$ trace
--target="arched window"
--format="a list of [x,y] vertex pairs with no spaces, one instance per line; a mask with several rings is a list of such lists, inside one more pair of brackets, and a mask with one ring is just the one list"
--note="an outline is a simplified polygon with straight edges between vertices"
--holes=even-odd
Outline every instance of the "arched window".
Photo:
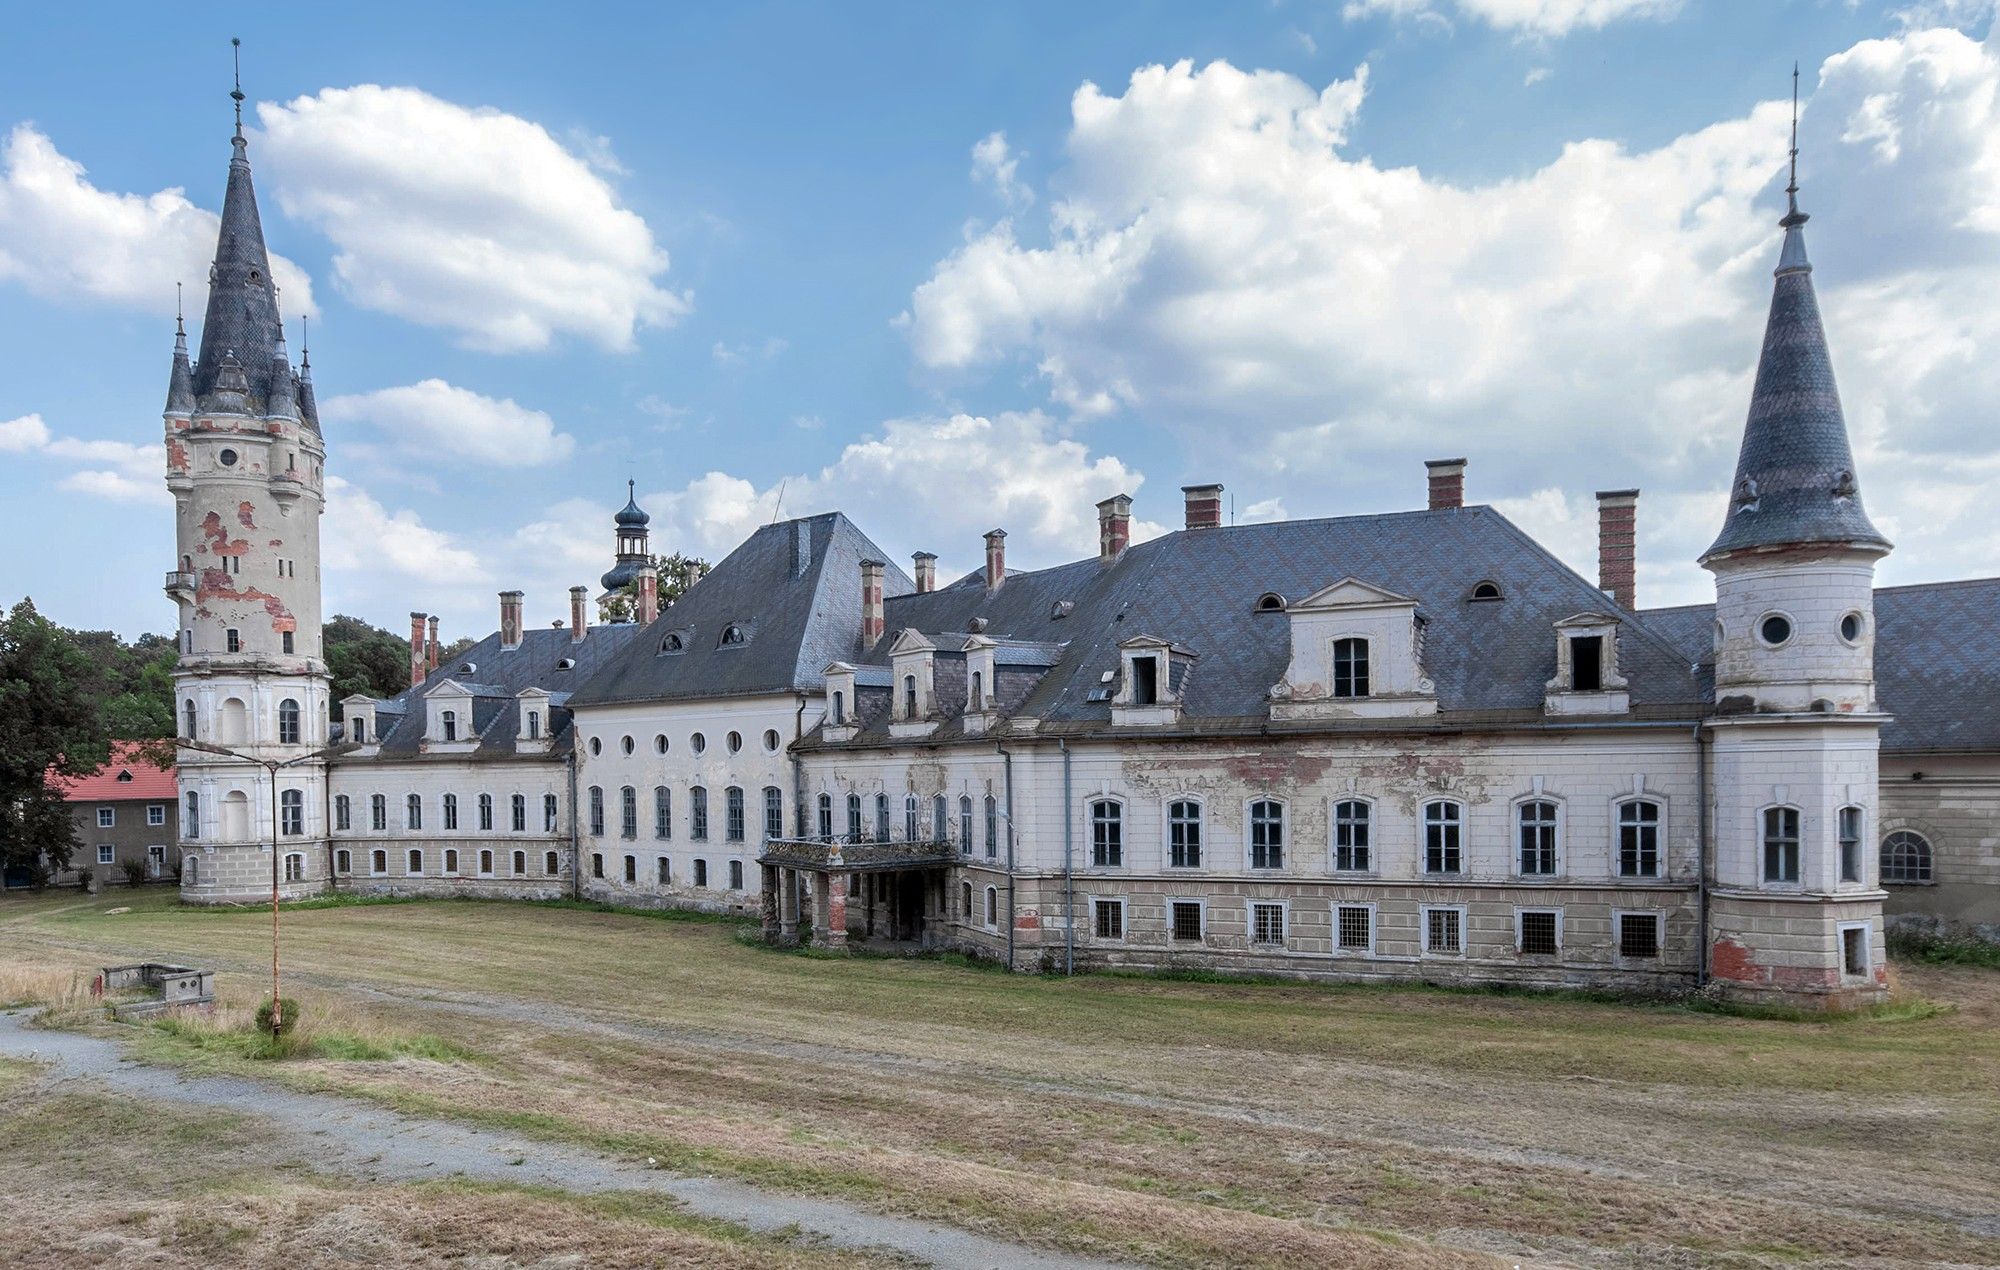
[[708,884],[708,862],[704,859],[695,859],[694,864],[694,874],[693,885],[698,888],[706,888]]
[[671,865],[670,858],[666,856],[659,856],[656,863],[656,873],[657,883],[663,886],[671,884]]
[[221,838],[225,841],[236,842],[247,841],[251,837],[248,794],[240,790],[233,790],[223,795],[221,802]]
[[913,842],[919,839],[919,805],[917,797],[914,793],[907,793],[904,802],[904,818],[905,840]]
[[836,725],[842,725],[846,724],[845,697],[842,691],[836,690],[831,695],[831,712],[832,722]]
[[592,836],[602,836],[604,832],[604,804],[603,791],[601,787],[593,785],[588,788],[589,831]]
[[961,919],[968,924],[973,920],[973,890],[970,882],[961,882]]
[[459,854],[456,848],[447,848],[443,853],[443,862],[442,871],[448,875],[456,875],[459,870]]
[[357,744],[367,743],[367,716],[357,715],[347,721],[351,740]]
[[301,882],[304,878],[304,855],[297,853],[286,854],[284,861],[284,877],[286,882]]
[[1370,695],[1368,641],[1360,638],[1344,638],[1335,641],[1333,646],[1332,695],[1337,698],[1360,698]]
[[442,739],[447,742],[457,741],[457,718],[455,710],[442,710],[440,717],[442,733]]
[[455,794],[447,793],[441,797],[442,829],[455,832],[458,828],[458,801]]
[[1424,810],[1425,844],[1425,870],[1430,873],[1459,873],[1462,868],[1462,810],[1458,803],[1440,800],[1427,803]]
[[677,653],[684,651],[684,643],[680,634],[670,632],[662,638],[659,649],[662,654]]
[[530,710],[527,716],[527,737],[531,740],[539,739],[541,734],[541,715],[539,711]]
[[560,804],[556,794],[545,794],[543,801],[543,820],[545,833],[554,833],[558,829],[560,814]]
[[1479,602],[1499,601],[1503,598],[1502,592],[1498,584],[1490,580],[1482,580],[1474,585],[1469,597],[1472,601]]
[[997,927],[998,921],[997,888],[989,886],[985,889],[984,906],[984,914],[985,924],[990,928]]
[[1371,835],[1371,806],[1363,800],[1344,800],[1336,804],[1334,810],[1334,868],[1338,871],[1367,872],[1372,866]]
[[337,873],[345,875],[351,872],[351,852],[345,848],[335,852],[335,868]]
[[1882,843],[1880,855],[1880,881],[1885,884],[1927,884],[1933,881],[1933,857],[1931,843],[1922,834],[1909,830],[1897,830],[1886,836]]
[[708,837],[708,790],[703,786],[697,785],[690,788],[690,839],[697,841],[705,841]]
[[[423,870],[421,849],[411,849],[407,852],[406,871],[409,875],[420,875]],[[446,862],[446,871],[451,872],[454,867],[451,861]]]
[[1178,800],[1169,804],[1167,817],[1168,829],[1169,863],[1172,868],[1199,868],[1202,862],[1202,811],[1200,803],[1190,800]]
[[1762,813],[1762,841],[1763,879],[1766,883],[1793,884],[1800,882],[1801,825],[1799,809],[1790,807],[1772,807]]
[[526,874],[526,853],[521,850],[514,850],[511,855],[512,873],[518,877]]
[[299,744],[301,732],[300,721],[300,708],[296,699],[286,698],[280,702],[278,709],[278,739],[280,744]]
[[959,803],[959,841],[961,854],[970,855],[973,849],[974,834],[973,823],[973,805],[969,796],[961,796]]
[[832,800],[830,794],[822,793],[817,798],[817,834],[823,840],[830,840],[834,834]]
[[849,840],[859,842],[864,836],[861,799],[857,793],[851,793],[846,798],[846,833]]
[[280,811],[281,833],[288,836],[297,836],[304,834],[304,795],[301,789],[287,789],[280,792]]
[[915,675],[905,675],[903,679],[903,692],[904,706],[903,717],[907,720],[914,720],[918,718],[918,703],[917,680]]
[[1618,804],[1618,872],[1623,877],[1659,877],[1661,859],[1659,838],[1661,809],[1657,802],[1643,799],[1633,799]]
[[552,850],[545,852],[544,860],[544,870],[546,875],[553,876],[558,874],[560,870],[560,858],[558,852]]
[[999,854],[998,805],[996,797],[988,793],[984,799],[985,856],[990,859],[997,859]]
[[247,742],[247,708],[241,698],[231,697],[223,701],[220,717],[222,743],[230,745],[239,745]]
[[511,796],[510,803],[510,827],[512,832],[525,834],[527,821],[527,801],[525,795],[520,793],[516,793]]
[[740,645],[744,643],[746,636],[743,628],[735,624],[730,624],[725,627],[722,633],[721,642],[724,646]]
[[376,875],[382,875],[387,873],[386,859],[387,859],[386,851],[381,849],[371,851],[371,872]]
[[983,672],[975,669],[969,676],[968,709],[977,712],[984,708],[985,700]]
[[493,799],[491,794],[482,793],[477,796],[478,829],[483,832],[491,832],[493,828]]
[[780,788],[776,786],[768,786],[763,789],[764,821],[764,834],[767,840],[782,839],[785,835],[783,797]]
[[1261,595],[1255,606],[1255,612],[1283,612],[1286,608],[1286,602],[1283,596],[1274,592],[1268,592]]
[[942,794],[933,797],[931,838],[934,842],[943,843],[948,840],[948,812],[947,801]]
[[667,786],[655,786],[654,799],[655,838],[659,840],[668,840],[671,836],[671,792]]
[[384,832],[387,828],[386,796],[382,794],[373,794],[370,801],[370,828],[376,832]]
[[199,857],[189,855],[184,857],[184,863],[183,868],[187,885],[192,886],[199,885],[200,880],[199,867]]
[[1533,800],[1518,805],[1517,816],[1518,869],[1523,876],[1552,876],[1556,873],[1558,811],[1553,801]]
[[729,842],[742,842],[746,840],[747,830],[746,822],[747,818],[745,798],[743,789],[733,785],[725,788],[725,840]]
[[1284,805],[1272,800],[1260,800],[1250,804],[1249,813],[1251,857],[1251,868],[1278,869],[1284,866]]
[[422,829],[422,804],[420,795],[413,793],[406,795],[406,829],[413,831]]
[[348,795],[343,794],[336,797],[334,801],[335,817],[335,830],[340,831],[348,831],[351,827],[351,801]]
[[1123,867],[1123,835],[1122,804],[1111,799],[1091,801],[1088,809],[1091,847],[1091,862],[1094,867]]
[[889,799],[886,793],[878,793],[875,797],[875,840],[885,842],[890,840],[890,810]]
[[183,703],[182,720],[182,738],[187,739],[197,739],[197,729],[196,724],[197,714],[195,704],[191,698]]
[[200,839],[199,793],[190,790],[185,797],[185,809],[183,831],[183,837],[190,840]]
[[636,838],[638,817],[635,786],[622,786],[620,792],[621,836],[627,840]]

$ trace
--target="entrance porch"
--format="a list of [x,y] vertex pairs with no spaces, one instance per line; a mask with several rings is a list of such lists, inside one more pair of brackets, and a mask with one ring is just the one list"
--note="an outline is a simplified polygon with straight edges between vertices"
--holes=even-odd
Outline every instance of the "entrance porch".
[[945,875],[955,855],[950,843],[923,841],[860,841],[812,839],[767,839],[761,864],[763,933],[767,942],[845,949],[851,938],[923,948],[942,947],[949,927]]

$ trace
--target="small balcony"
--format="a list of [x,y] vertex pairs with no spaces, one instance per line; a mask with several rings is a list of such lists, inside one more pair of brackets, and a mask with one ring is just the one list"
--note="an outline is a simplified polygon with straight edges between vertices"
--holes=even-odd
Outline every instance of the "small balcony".
[[193,598],[196,588],[196,579],[193,571],[177,570],[165,573],[164,590],[168,597],[178,602],[187,602]]

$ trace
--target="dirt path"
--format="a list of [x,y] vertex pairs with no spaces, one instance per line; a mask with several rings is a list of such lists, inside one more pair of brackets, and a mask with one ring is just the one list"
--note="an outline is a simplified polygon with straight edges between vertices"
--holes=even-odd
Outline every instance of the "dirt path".
[[338,1096],[291,1091],[275,1084],[227,1077],[191,1077],[126,1059],[115,1042],[79,1034],[29,1028],[24,1011],[0,1012],[0,1054],[47,1064],[61,1077],[94,1081],[122,1094],[219,1110],[275,1121],[297,1146],[297,1158],[317,1170],[367,1181],[405,1182],[460,1177],[492,1182],[550,1186],[575,1193],[641,1191],[672,1196],[695,1214],[736,1223],[763,1233],[795,1228],[836,1247],[888,1251],[941,1267],[1027,1267],[1086,1270],[1112,1265],[1019,1246],[924,1222],[877,1214],[833,1201],[776,1194],[721,1178],[676,1176],[647,1167],[499,1131],[397,1113]]

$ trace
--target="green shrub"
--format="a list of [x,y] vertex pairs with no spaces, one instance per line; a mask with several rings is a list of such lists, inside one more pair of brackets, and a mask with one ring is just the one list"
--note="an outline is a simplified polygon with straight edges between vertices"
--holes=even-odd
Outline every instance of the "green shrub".
[[82,867],[77,870],[78,885],[85,891],[91,891],[95,878],[95,870],[90,867]]
[[128,859],[122,862],[120,866],[128,886],[135,888],[144,884],[147,879],[146,866],[140,861]]
[[[297,1001],[291,998],[280,998],[282,1006],[281,1024],[286,1031],[290,1031],[298,1025],[300,1018],[300,1008]],[[266,999],[260,1004],[255,1017],[257,1031],[264,1033],[272,1033],[272,1000]]]

